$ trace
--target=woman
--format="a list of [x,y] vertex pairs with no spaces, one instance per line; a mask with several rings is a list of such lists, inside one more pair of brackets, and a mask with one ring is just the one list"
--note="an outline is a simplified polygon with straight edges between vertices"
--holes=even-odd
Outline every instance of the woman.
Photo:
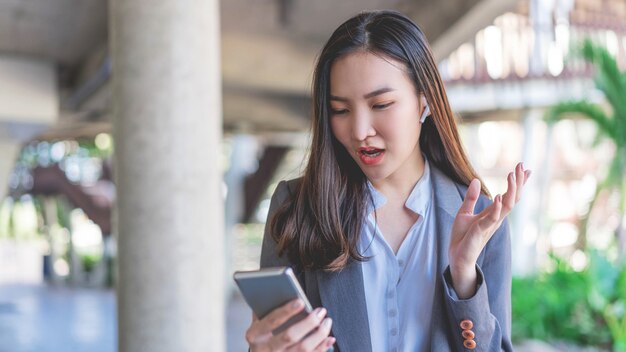
[[358,14],[337,28],[321,51],[314,74],[312,142],[307,166],[302,178],[280,183],[272,198],[262,249],[261,266],[292,266],[312,305],[317,308],[307,318],[275,336],[270,332],[302,309],[302,302],[295,301],[276,309],[261,321],[255,317],[245,336],[253,351],[324,351],[333,346],[340,351],[491,351],[510,350],[510,236],[505,217],[513,208],[530,173],[521,163],[509,174],[507,192],[491,201],[463,150],[443,85],[424,34],[412,21],[397,12],[378,11]]

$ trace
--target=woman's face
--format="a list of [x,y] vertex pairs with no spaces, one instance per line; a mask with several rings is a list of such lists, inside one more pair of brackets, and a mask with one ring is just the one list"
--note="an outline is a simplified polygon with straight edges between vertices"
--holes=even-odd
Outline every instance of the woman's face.
[[409,78],[404,64],[390,58],[378,56],[368,52],[354,52],[338,59],[331,65],[330,82],[331,127],[334,135],[353,158],[367,177],[373,184],[400,179],[419,177],[423,164],[419,143],[421,125],[419,118],[424,108],[420,103],[415,87]]

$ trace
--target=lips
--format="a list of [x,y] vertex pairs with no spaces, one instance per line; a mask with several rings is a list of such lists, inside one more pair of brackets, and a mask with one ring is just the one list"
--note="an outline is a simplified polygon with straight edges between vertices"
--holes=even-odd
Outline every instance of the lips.
[[372,147],[362,147],[358,149],[358,154],[360,159],[364,164],[369,165],[373,165],[377,164],[381,162],[383,158],[385,153],[385,149],[378,148]]

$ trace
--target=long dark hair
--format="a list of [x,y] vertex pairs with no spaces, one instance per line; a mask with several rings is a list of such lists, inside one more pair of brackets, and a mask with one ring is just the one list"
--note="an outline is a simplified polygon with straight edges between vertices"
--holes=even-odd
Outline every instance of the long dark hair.
[[[363,220],[370,199],[365,176],[356,163],[332,133],[330,122],[330,69],[335,60],[350,53],[364,51],[388,57],[404,63],[418,93],[424,94],[432,114],[423,123],[419,142],[421,150],[427,157],[429,162],[457,183],[467,185],[477,176],[462,148],[454,116],[450,108],[443,84],[426,37],[416,24],[402,14],[392,11],[362,12],[342,24],[333,33],[319,55],[315,69],[312,89],[313,97],[312,140],[308,162],[303,177],[287,202],[281,206],[270,220],[270,232],[278,244],[279,255],[287,255],[292,263],[304,269],[338,270],[346,266],[350,258],[360,261],[365,259],[357,250]],[[482,192],[490,195],[483,185]]]

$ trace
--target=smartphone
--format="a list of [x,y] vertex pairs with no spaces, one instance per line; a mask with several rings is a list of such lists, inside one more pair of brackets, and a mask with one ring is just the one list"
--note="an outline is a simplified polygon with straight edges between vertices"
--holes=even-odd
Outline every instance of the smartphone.
[[263,318],[273,310],[283,305],[292,300],[299,298],[304,302],[304,309],[277,328],[273,332],[274,335],[278,334],[294,324],[305,318],[313,309],[294,274],[292,269],[288,267],[274,267],[251,271],[236,271],[233,276],[245,300],[259,319]]

